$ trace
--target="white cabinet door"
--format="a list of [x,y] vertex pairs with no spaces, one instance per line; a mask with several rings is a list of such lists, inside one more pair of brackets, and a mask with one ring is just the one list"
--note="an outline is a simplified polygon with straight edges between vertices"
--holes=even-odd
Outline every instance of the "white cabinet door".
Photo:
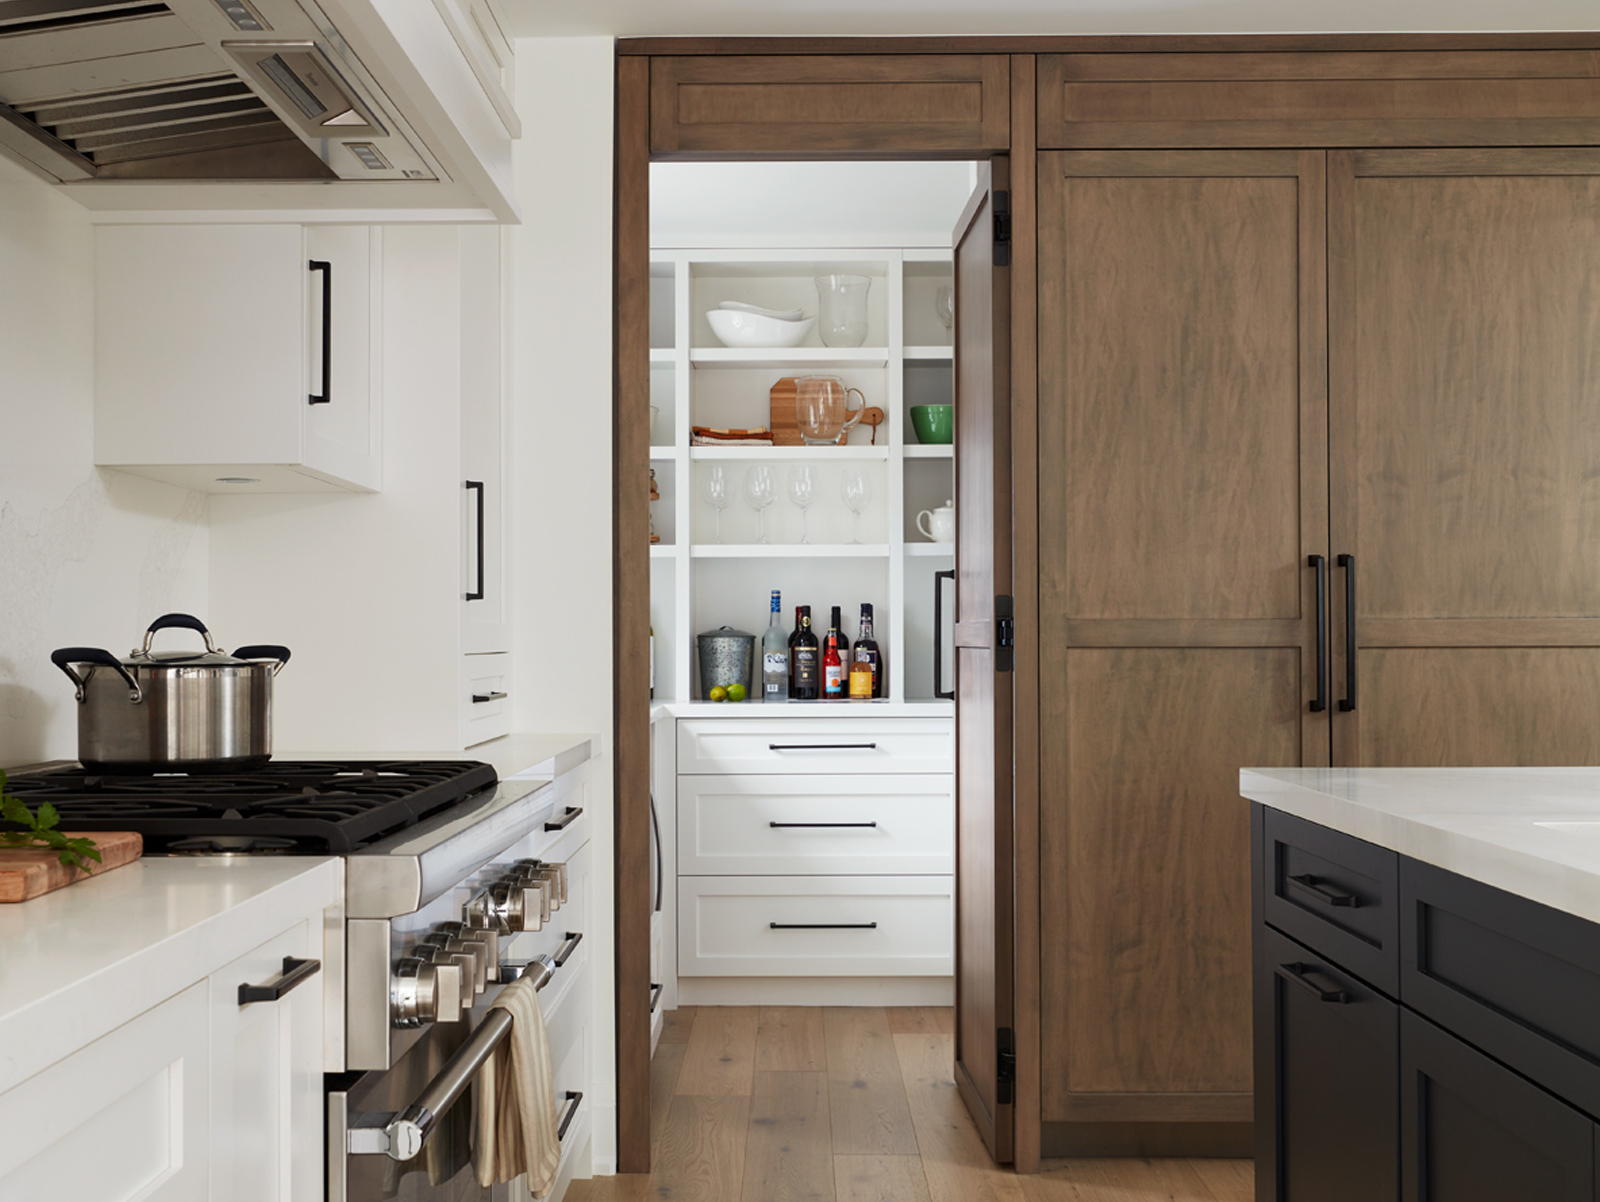
[[287,991],[279,1000],[239,1004],[239,986],[272,986],[284,978],[285,958],[321,960],[321,921],[304,920],[211,976],[208,983],[211,1035],[211,1197],[238,1202],[306,1202],[323,1197],[324,1131],[322,1063],[324,973],[318,972]]
[[[382,305],[382,227],[353,226],[307,226],[306,233],[307,262],[329,263],[330,270],[308,270],[306,308],[308,316],[306,378],[301,390],[308,395],[301,415],[305,424],[304,455],[306,467],[377,490],[381,485],[381,369],[376,332]],[[332,301],[324,340],[324,295],[330,291]],[[313,404],[311,397],[326,397]]]
[[209,1190],[207,986],[201,981],[0,1095],[0,1202],[103,1202],[107,1199],[139,1199],[143,1202],[200,1202],[216,1195]]
[[505,373],[504,294],[502,234],[499,226],[468,226],[461,229],[461,393],[463,650],[468,653],[509,652],[509,609],[506,591],[507,487],[504,388]]
[[368,366],[372,336],[370,235],[360,226],[317,235],[317,246],[332,265],[334,295],[329,314],[351,352],[337,347],[330,370],[345,383],[340,410],[312,404],[314,373],[320,389],[322,354],[322,273],[312,271],[306,230],[298,225],[99,226],[96,231],[96,331],[95,462],[206,492],[367,490],[377,488],[378,450],[371,435],[371,391]]

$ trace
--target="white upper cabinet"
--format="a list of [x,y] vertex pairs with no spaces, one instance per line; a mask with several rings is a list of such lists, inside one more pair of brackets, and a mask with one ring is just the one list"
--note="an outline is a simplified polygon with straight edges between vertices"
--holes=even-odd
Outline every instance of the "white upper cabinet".
[[506,278],[501,230],[495,226],[474,226],[461,229],[461,460],[463,480],[462,647],[467,654],[509,651],[509,613],[506,588],[507,500],[506,450],[508,445],[504,383],[506,377],[504,315],[511,311],[505,294]]
[[381,230],[364,226],[222,225],[102,226],[96,231],[96,463],[205,492],[377,491],[381,485],[381,361],[376,353],[381,312]]

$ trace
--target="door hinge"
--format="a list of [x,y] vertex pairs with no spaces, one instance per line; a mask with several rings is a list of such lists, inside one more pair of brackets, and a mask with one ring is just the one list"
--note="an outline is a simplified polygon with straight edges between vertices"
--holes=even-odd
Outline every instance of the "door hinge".
[[1008,595],[998,595],[995,600],[996,634],[996,670],[1000,672],[1009,672],[1013,670],[1015,633],[1013,603],[1013,598]]
[[1013,1031],[1009,1028],[999,1028],[997,1032],[997,1083],[996,1102],[1000,1105],[1010,1105],[1013,1100],[1013,1088],[1016,1077],[1016,1057]]
[[1010,265],[1010,249],[1012,226],[1008,191],[996,191],[993,195],[993,266],[1004,267]]

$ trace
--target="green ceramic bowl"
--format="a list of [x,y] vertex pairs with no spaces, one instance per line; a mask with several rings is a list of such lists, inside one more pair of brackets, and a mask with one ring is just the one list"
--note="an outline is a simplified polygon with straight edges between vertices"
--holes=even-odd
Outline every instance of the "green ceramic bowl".
[[910,406],[910,412],[913,426],[919,443],[925,445],[949,445],[953,442],[954,424],[952,404]]

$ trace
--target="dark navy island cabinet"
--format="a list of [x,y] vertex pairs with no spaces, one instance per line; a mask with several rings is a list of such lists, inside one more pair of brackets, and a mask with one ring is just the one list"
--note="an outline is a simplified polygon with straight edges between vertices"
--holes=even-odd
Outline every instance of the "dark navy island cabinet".
[[1600,1114],[1600,926],[1257,804],[1254,808],[1256,1202],[1598,1202],[1596,1116]]

